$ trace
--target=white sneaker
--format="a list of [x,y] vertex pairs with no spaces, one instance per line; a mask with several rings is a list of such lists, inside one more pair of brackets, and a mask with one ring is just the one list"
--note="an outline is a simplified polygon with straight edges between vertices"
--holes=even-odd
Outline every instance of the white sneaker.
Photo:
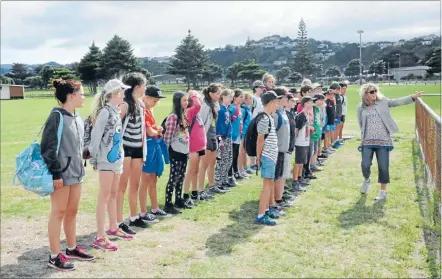
[[379,194],[377,195],[379,196],[376,196],[375,200],[382,200],[386,199],[387,195],[387,191],[385,190],[380,190]]
[[360,191],[362,194],[366,194],[370,185],[370,179],[365,179],[362,183],[360,190]]

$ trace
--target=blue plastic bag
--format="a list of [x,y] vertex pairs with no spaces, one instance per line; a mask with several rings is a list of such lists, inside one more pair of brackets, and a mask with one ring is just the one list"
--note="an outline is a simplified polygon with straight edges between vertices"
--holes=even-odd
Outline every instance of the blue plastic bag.
[[[16,171],[13,181],[14,186],[23,185],[26,190],[33,192],[41,196],[47,196],[54,192],[53,177],[48,168],[41,154],[41,146],[35,139],[23,152],[16,157]],[[57,145],[57,155],[58,155],[63,128],[63,116],[60,111],[55,111],[60,114],[60,120],[57,133],[58,142]],[[18,178],[19,184],[15,183]]]

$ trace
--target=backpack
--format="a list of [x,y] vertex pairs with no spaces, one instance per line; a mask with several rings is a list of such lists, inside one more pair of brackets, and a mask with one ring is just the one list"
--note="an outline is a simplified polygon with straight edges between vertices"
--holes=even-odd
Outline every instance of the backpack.
[[[190,134],[192,129],[195,124],[197,116],[195,116],[192,120],[190,127],[188,127],[188,132],[190,136]],[[169,116],[163,119],[162,124],[161,122],[161,126],[163,129],[163,133],[165,133],[166,129],[166,122],[168,118],[170,115],[169,113]]]
[[[34,140],[23,152],[16,157],[16,171],[13,180],[13,185],[23,185],[26,190],[33,192],[41,196],[47,196],[54,192],[53,177],[48,168],[41,154],[41,145]],[[55,111],[60,115],[60,119],[57,134],[57,156],[59,151],[63,129],[63,116],[60,111]],[[20,184],[15,183],[17,178]]]
[[[85,165],[86,167],[86,160],[90,159],[91,158],[89,150],[90,143],[91,141],[91,135],[93,127],[92,122],[92,118],[90,114],[87,119],[84,122],[84,131],[83,150],[83,158],[85,161],[84,167]],[[109,114],[109,117],[111,117],[111,114]],[[102,107],[107,109],[106,107]],[[126,120],[126,124],[127,126],[127,122]]]
[[[244,144],[246,151],[247,155],[253,157],[257,156],[256,152],[257,142],[258,133],[257,130],[257,125],[262,118],[262,117],[267,114],[265,112],[261,112],[254,118],[253,118],[247,130],[244,140]],[[268,132],[269,134],[272,126],[270,119],[269,120],[269,125]],[[267,134],[263,137],[267,138],[268,134]]]
[[278,122],[276,127],[276,131],[277,133],[282,126],[283,122],[282,115],[279,110],[276,110],[276,112],[278,116]]

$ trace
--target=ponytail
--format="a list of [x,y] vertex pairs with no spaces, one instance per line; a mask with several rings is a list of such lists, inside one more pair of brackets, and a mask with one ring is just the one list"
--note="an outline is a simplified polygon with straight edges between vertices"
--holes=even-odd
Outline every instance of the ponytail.
[[215,108],[215,104],[212,100],[210,96],[210,93],[216,93],[219,88],[223,88],[221,84],[217,84],[213,83],[208,86],[209,87],[204,88],[203,93],[205,102],[210,106],[212,112],[213,118],[214,119],[218,118],[217,117],[217,112]]

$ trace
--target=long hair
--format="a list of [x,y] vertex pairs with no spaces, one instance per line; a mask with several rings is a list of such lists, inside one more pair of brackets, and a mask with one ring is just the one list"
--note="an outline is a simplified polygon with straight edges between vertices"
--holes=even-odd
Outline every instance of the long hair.
[[[180,126],[183,130],[187,124],[187,121],[186,116],[183,109],[181,105],[181,100],[185,95],[185,93],[181,91],[176,91],[173,96],[173,102],[172,113],[176,115],[178,120],[177,119],[177,124],[180,125]],[[184,116],[186,124],[185,122],[184,124],[182,120]]]
[[218,118],[217,117],[217,112],[215,108],[215,104],[212,100],[210,96],[210,93],[214,93],[218,91],[219,88],[222,88],[222,85],[217,83],[213,83],[203,90],[204,100],[210,107],[212,112],[213,118],[214,119]]
[[368,83],[362,85],[359,91],[359,94],[361,99],[361,103],[366,106],[372,105],[370,104],[372,103],[368,100],[366,92],[370,91],[371,90],[376,90],[376,100],[381,100],[385,97],[384,96],[380,91],[379,87],[376,85],[372,83]]
[[146,77],[141,73],[136,72],[132,72],[127,74],[122,77],[122,82],[127,85],[132,87],[127,89],[126,89],[124,93],[124,100],[128,105],[128,109],[127,113],[128,115],[132,115],[134,117],[139,113],[138,108],[136,105],[136,101],[133,96],[134,87],[143,85],[147,83]]
[[228,96],[232,96],[234,95],[234,91],[230,89],[226,88],[225,88],[221,91],[220,98],[220,102],[218,103],[222,104],[223,100],[223,97]]
[[94,98],[93,107],[91,115],[91,120],[92,124],[94,124],[100,112],[103,108],[110,100],[113,96],[119,94],[117,93],[122,93],[123,89],[118,89],[118,90],[110,92],[106,92],[104,89],[101,93],[97,93]]
[[232,105],[234,102],[236,97],[237,98],[241,96],[243,96],[243,91],[241,89],[237,88],[238,89],[234,89],[234,98],[232,100]]

